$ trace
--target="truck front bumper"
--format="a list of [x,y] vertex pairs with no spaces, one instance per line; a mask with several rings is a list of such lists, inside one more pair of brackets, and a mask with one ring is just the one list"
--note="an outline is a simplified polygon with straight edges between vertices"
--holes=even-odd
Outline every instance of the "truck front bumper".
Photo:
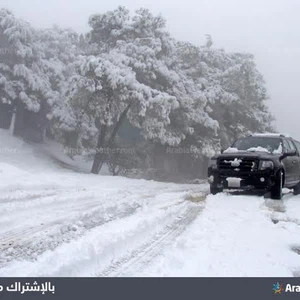
[[[220,188],[229,189],[258,189],[269,190],[275,183],[275,176],[273,170],[267,170],[244,174],[232,173],[221,173],[217,170],[209,169],[208,172],[208,181],[210,185]],[[236,181],[231,179],[237,179]],[[236,183],[239,181],[239,184]]]

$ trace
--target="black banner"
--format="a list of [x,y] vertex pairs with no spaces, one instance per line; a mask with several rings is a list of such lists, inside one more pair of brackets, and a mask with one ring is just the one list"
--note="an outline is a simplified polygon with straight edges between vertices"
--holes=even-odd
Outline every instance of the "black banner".
[[84,299],[89,300],[128,299],[132,300],[181,299],[231,299],[248,300],[260,299],[265,300],[287,298],[300,299],[300,278],[0,278],[0,299],[43,299],[80,300]]

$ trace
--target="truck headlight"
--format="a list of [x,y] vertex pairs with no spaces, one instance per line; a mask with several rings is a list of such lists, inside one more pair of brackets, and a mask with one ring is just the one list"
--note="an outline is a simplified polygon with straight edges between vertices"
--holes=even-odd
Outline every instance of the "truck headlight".
[[218,168],[217,167],[217,159],[211,159],[210,158],[208,167],[214,169]]
[[274,167],[274,165],[272,161],[264,160],[263,160],[259,162],[259,170],[273,169]]

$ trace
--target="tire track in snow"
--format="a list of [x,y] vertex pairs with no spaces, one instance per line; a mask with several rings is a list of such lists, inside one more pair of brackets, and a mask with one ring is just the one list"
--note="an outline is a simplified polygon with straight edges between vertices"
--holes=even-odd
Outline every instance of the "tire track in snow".
[[[292,251],[298,254],[299,256],[300,254],[300,246],[292,246],[291,248],[291,252]],[[293,272],[293,276],[296,277],[300,277],[300,269],[298,270],[294,270]]]
[[101,277],[106,276],[112,277],[123,276],[129,276],[136,273],[135,269],[139,271],[143,269],[148,265],[153,262],[154,259],[158,257],[163,250],[174,242],[175,238],[181,235],[186,229],[198,216],[205,206],[200,205],[193,205],[193,207],[189,207],[184,214],[179,217],[169,225],[165,227],[158,233],[153,236],[146,242],[139,247],[135,249],[128,254],[120,257],[115,260],[112,264],[97,274],[97,276]]
[[[69,196],[65,195],[53,201],[53,198],[45,207],[44,199],[49,198],[49,194],[42,197],[35,203],[29,203],[29,206],[24,207],[22,212],[18,212],[14,219],[18,219],[18,216],[23,217],[24,221],[20,220],[18,227],[11,230],[0,233],[0,267],[12,260],[19,259],[35,260],[37,256],[49,249],[52,250],[61,244],[70,242],[73,239],[82,236],[86,231],[117,219],[126,217],[134,213],[141,206],[133,200],[133,203],[121,203],[121,210],[116,202],[108,206],[95,196],[89,198],[85,195],[80,193],[73,202]],[[119,200],[125,199],[133,195],[125,192]],[[24,219],[24,208],[29,212],[28,217]],[[31,219],[35,220],[35,216],[37,217],[33,225]],[[30,198],[35,202],[36,198]],[[55,216],[50,218],[48,215]],[[109,194],[110,197],[114,196]]]
[[[99,210],[102,208],[104,214],[106,209],[111,210],[114,206],[107,206],[98,195],[93,192],[87,193],[86,189],[73,192],[72,194],[70,190],[65,190],[60,194],[56,193],[53,195],[45,194],[38,197],[35,195],[27,195],[30,197],[20,198],[19,196],[17,201],[9,201],[9,203],[0,203],[0,229],[2,223],[7,228],[9,228],[9,221],[11,224],[13,229],[0,232],[0,251],[1,249],[1,245],[10,243],[11,240],[27,238],[29,236],[58,224],[62,225],[65,221],[69,221],[75,218],[79,219],[82,216],[77,216],[83,213],[93,212],[94,208]],[[125,194],[124,193],[120,199],[125,199],[132,194]],[[108,197],[114,197],[116,194],[109,194]]]
[[275,224],[282,222],[294,223],[298,225],[300,225],[300,218],[290,217],[287,213],[287,204],[289,200],[293,198],[293,196],[292,192],[289,192],[284,194],[282,200],[279,200],[265,199],[264,205],[269,211],[269,216],[271,221]]
[[[276,200],[266,199],[264,204],[266,208],[268,208],[270,211],[269,215],[270,219],[274,224],[278,224],[279,222],[292,223],[296,224],[296,225],[300,226],[300,219],[298,218],[292,217],[288,215],[287,208],[287,204],[289,200],[293,198],[293,193],[291,191],[284,193],[282,200]],[[296,254],[300,255],[300,246],[291,245],[290,249],[291,251],[296,253]],[[300,277],[300,270],[295,269],[297,270],[292,270],[292,273],[294,277]]]
[[[46,232],[47,230],[55,225],[63,225],[66,220],[68,221],[67,217],[72,214],[85,212],[84,216],[79,216],[72,222],[81,221],[85,221],[83,219],[88,215],[91,219],[95,214],[95,216],[102,211],[104,215],[109,210],[116,206],[104,207],[101,202],[97,200],[97,197],[93,197],[88,199],[86,195],[81,196],[77,196],[76,202],[72,202],[67,196],[63,201],[61,196],[57,201],[50,199],[50,205],[54,202],[54,207],[51,206],[51,214],[57,214],[56,219],[38,223],[33,228],[32,223],[24,228],[24,224],[20,227],[1,233],[0,242],[0,251],[7,249],[17,240],[27,240],[28,238],[33,236],[37,233]],[[50,195],[46,195],[40,198],[35,207],[33,202],[29,206],[23,207],[23,209],[34,210],[39,209],[34,212],[37,215],[42,214],[46,214],[44,207],[46,199]],[[92,223],[87,220],[82,224],[90,229],[104,223],[102,219],[97,221],[92,225],[87,225],[87,223]],[[139,196],[150,201],[155,198],[155,194],[153,195],[141,195]],[[118,213],[113,219],[115,219],[123,215],[128,216],[127,211],[125,206],[125,212]],[[132,207],[132,213],[140,206],[136,203],[127,206]],[[133,196],[130,194],[125,194],[125,198]],[[30,211],[32,219],[34,217],[33,212]],[[36,200],[35,196],[32,200]],[[92,210],[96,208],[96,212]]]
[[[25,198],[23,194],[22,196],[22,193],[23,192],[25,194],[24,190],[21,192],[22,197],[19,196],[19,197],[15,195],[16,196],[11,196],[1,197],[0,200],[0,204],[12,203],[12,202],[16,203],[17,202],[23,203],[26,201],[31,201],[37,199],[45,198],[54,196],[58,195],[58,192],[39,192],[28,194],[27,194]],[[17,194],[16,192],[15,194]]]
[[[65,189],[53,188],[46,190],[16,189],[10,194],[0,195],[0,268],[6,266],[11,262],[18,260],[36,261],[39,256],[48,250],[54,250],[62,244],[71,242],[87,234],[89,230],[117,220],[130,217],[140,208],[154,208],[166,210],[171,206],[179,206],[186,201],[183,196],[191,191],[198,192],[198,187],[191,189],[190,187],[173,185],[175,186],[160,186],[155,190],[141,188],[133,193],[126,186],[119,189],[109,188],[94,188],[90,189],[74,187]],[[177,215],[181,214],[179,210]]]
[[[61,217],[62,218],[57,218],[56,220],[49,222],[46,224],[42,223],[38,224],[37,223],[35,227],[32,226],[19,228],[8,231],[5,232],[1,234],[0,243],[0,252],[3,248],[1,246],[1,245],[10,243],[10,242],[15,240],[19,238],[25,239],[29,236],[33,235],[38,232],[43,231],[52,226],[61,222],[64,216],[63,213]],[[84,202],[72,205],[71,210],[68,211],[69,213],[72,212],[80,211],[82,209],[86,210],[95,207],[99,206],[99,204],[94,202],[90,203],[89,203]],[[62,207],[58,205],[55,209],[55,210],[62,211],[69,208],[70,207]],[[87,199],[85,198],[81,198],[85,200]]]
[[[5,232],[1,234],[0,243],[0,267],[2,267],[11,261],[17,259],[25,259],[31,261],[35,260],[37,256],[48,250],[53,250],[60,245],[71,241],[84,235],[87,231],[115,220],[128,217],[136,212],[141,206],[135,202],[131,204],[123,204],[120,209],[115,205],[106,207],[101,204],[96,198],[86,199],[85,196],[79,196],[76,202],[79,200],[78,204],[65,200],[56,202],[54,207],[50,210],[60,214],[54,219],[43,223],[37,223],[35,227],[31,225],[26,227],[18,228]],[[150,196],[142,194],[138,198],[145,198],[147,203],[155,198],[155,194]],[[182,199],[173,205],[175,206],[179,205],[186,200]],[[132,198],[132,194],[125,193],[124,198],[128,197]],[[169,206],[162,206],[161,209],[165,209]]]
[[[4,240],[0,240],[0,252],[3,255],[8,254],[7,256],[12,258],[4,260],[4,259],[0,257],[0,267],[2,266],[1,261],[6,263],[14,259],[21,259],[34,260],[36,256],[41,254],[47,250],[53,250],[63,243],[67,243],[74,239],[78,238],[84,235],[87,231],[113,221],[129,217],[135,213],[141,206],[137,204],[129,206],[118,213],[107,217],[99,217],[99,215],[103,214],[103,208],[96,209],[92,212],[88,212],[76,220],[76,224],[81,223],[79,228],[75,230],[73,226],[74,221],[70,223],[63,224],[58,233],[54,234],[50,230],[57,226],[57,221],[47,224],[41,228],[35,228],[33,227],[23,230],[14,231],[14,235],[10,235],[5,245],[1,245]],[[179,206],[186,201],[184,200],[176,202],[173,206]],[[162,206],[161,209],[167,209],[169,206]],[[18,237],[20,239],[15,245],[15,241]],[[86,209],[90,207],[84,205]],[[13,252],[13,257],[11,257],[11,252]]]
[[[53,250],[61,244],[70,242],[72,240],[84,235],[87,231],[118,219],[125,218],[135,213],[135,212],[139,207],[138,205],[130,207],[112,216],[98,218],[103,212],[103,208],[97,209],[92,212],[87,213],[71,223],[59,224],[55,221],[38,228],[31,227],[26,229],[21,229],[13,232],[4,239],[0,239],[0,267],[2,267],[9,262],[16,259],[35,260],[37,256],[48,250]],[[59,232],[51,234],[51,230],[55,230]],[[75,222],[81,226],[74,226],[74,222]]]

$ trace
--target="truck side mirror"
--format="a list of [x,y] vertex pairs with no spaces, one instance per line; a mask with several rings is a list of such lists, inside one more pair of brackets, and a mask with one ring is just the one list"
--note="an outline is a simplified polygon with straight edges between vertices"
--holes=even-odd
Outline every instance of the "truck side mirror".
[[295,150],[291,150],[287,152],[287,156],[295,156],[297,153],[297,151]]
[[281,159],[283,159],[289,156],[294,156],[298,153],[297,152],[296,150],[290,150],[285,152],[281,155]]

